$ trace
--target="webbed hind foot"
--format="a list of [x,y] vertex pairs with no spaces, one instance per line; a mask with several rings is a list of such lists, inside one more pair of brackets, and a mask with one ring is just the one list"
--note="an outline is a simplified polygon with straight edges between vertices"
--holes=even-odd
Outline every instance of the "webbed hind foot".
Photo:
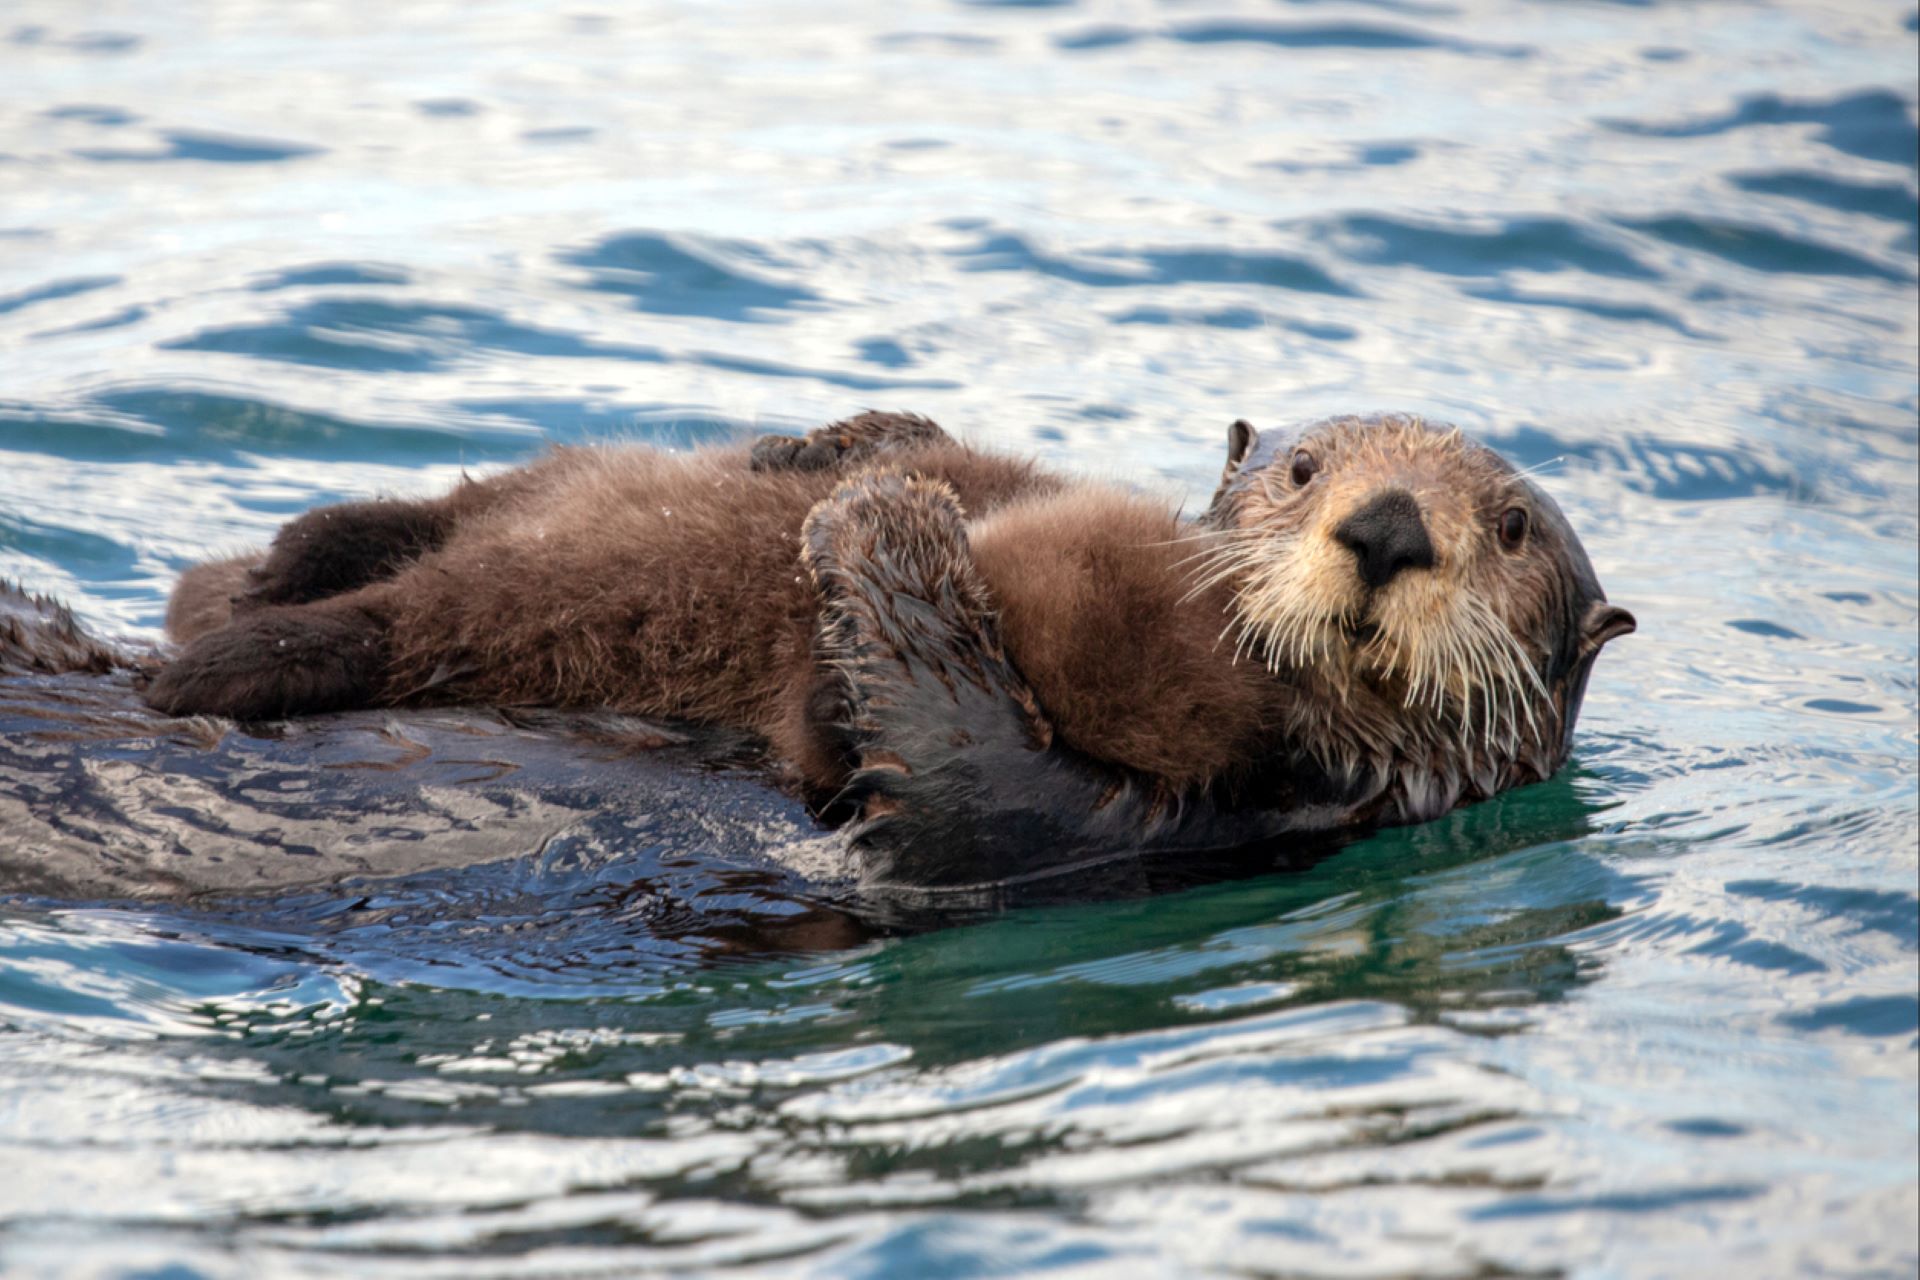
[[1046,810],[1063,798],[1051,782],[1063,761],[1051,747],[1053,727],[1002,649],[990,594],[971,557],[961,507],[945,482],[883,470],[847,482],[812,510],[804,527],[802,558],[824,600],[816,643],[826,665],[844,678],[843,723],[833,728],[849,744],[856,765],[844,795],[861,813],[847,834],[869,883],[923,886],[974,884],[1024,875],[1046,851]]
[[385,623],[367,608],[330,604],[299,607],[262,606],[191,642],[153,678],[141,695],[150,706],[169,715],[213,715],[242,720],[258,720],[368,706],[379,698],[387,661]]

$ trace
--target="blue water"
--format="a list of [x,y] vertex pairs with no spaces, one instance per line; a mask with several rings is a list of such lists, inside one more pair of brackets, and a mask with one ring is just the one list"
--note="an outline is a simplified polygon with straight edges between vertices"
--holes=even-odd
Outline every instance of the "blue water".
[[1640,630],[1600,662],[1573,765],[1555,782],[1350,848],[1311,870],[870,938],[799,916],[784,951],[662,939],[646,894],[551,894],[519,863],[447,876],[401,897],[245,913],[15,902],[0,915],[0,1269],[11,1275],[617,1275],[651,1267],[768,1274],[1911,1275],[1920,1262],[1916,565],[1916,11],[1908,4],[1335,0],[1289,3],[658,4],[633,13],[532,5],[11,3],[0,23],[0,572],[63,595],[100,630],[153,636],[171,578],[194,558],[263,541],[289,513],[344,496],[429,490],[559,440],[625,438],[679,446],[819,423],[865,406],[919,409],[972,439],[1171,494],[1205,494],[1230,423],[1389,407],[1455,420],[1542,473]]

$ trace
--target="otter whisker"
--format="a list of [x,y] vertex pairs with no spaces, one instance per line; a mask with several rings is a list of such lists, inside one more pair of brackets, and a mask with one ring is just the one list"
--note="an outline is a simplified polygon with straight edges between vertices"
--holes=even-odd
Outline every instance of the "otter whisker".
[[1452,637],[1467,702],[1467,716],[1461,725],[1461,742],[1470,744],[1473,739],[1473,715],[1476,699],[1480,713],[1480,736],[1483,741],[1492,741],[1492,691],[1486,667],[1486,655],[1477,643],[1469,643],[1468,634],[1478,631],[1472,613],[1455,610]]
[[[1174,562],[1175,568],[1199,561],[1203,561],[1238,551],[1255,550],[1262,539],[1258,537],[1238,536],[1227,538],[1223,535],[1222,540],[1211,545],[1202,547],[1193,553]],[[1177,539],[1159,543],[1143,544],[1149,546],[1176,546],[1192,540],[1186,539]]]
[[1242,622],[1235,650],[1236,661],[1251,655],[1253,649],[1257,641],[1257,633]]
[[1205,574],[1197,578],[1192,589],[1179,599],[1182,604],[1215,586],[1262,562],[1264,557],[1250,550],[1230,556],[1216,556],[1217,562]]
[[1497,682],[1488,656],[1484,651],[1470,650],[1473,660],[1474,669],[1479,679],[1482,709],[1481,736],[1483,748],[1490,751],[1493,744],[1496,725],[1496,702]]
[[[1504,722],[1501,716],[1500,700],[1510,685],[1499,669],[1500,650],[1483,644],[1474,647],[1484,684],[1485,714],[1483,725],[1483,746],[1491,751],[1496,733]],[[1486,629],[1483,625],[1480,629],[1483,634]]]
[[1527,719],[1529,731],[1538,737],[1538,718],[1523,689],[1544,695],[1544,685],[1528,656],[1494,610],[1479,595],[1467,592],[1454,600],[1444,621],[1413,636],[1391,633],[1395,648],[1405,651],[1410,683],[1403,701],[1410,707],[1427,698],[1434,713],[1439,714],[1451,689],[1457,688],[1459,703],[1457,728],[1463,747],[1477,736],[1483,749],[1491,751],[1496,737],[1517,736],[1522,715]]
[[[1540,734],[1540,727],[1535,709],[1535,701],[1550,701],[1545,684],[1519,642],[1508,629],[1496,627],[1494,633],[1500,642],[1497,651],[1501,656],[1508,673],[1509,725],[1517,733],[1518,718],[1514,708],[1525,715],[1529,734],[1537,740]],[[1524,697],[1521,693],[1522,677],[1535,698]]]
[[1261,530],[1237,528],[1221,529],[1196,528],[1174,538],[1133,543],[1129,545],[1142,548],[1179,545],[1207,540],[1229,540],[1234,539],[1251,540],[1260,536]]
[[[1240,627],[1244,638],[1244,629],[1237,618],[1231,618],[1217,635],[1214,644],[1216,650],[1225,639],[1229,633]],[[1239,661],[1242,655],[1243,640],[1236,643],[1233,658],[1235,662]]]
[[1193,590],[1181,599],[1182,604],[1213,586],[1261,563],[1274,560],[1276,552],[1271,535],[1261,536],[1258,531],[1239,531],[1251,535],[1224,541],[1221,545],[1208,547],[1176,563],[1181,566],[1198,561],[1201,566],[1193,571],[1197,575]]
[[1543,473],[1547,470],[1567,462],[1567,455],[1560,455],[1530,467],[1513,471],[1511,475],[1512,479],[1526,479]]

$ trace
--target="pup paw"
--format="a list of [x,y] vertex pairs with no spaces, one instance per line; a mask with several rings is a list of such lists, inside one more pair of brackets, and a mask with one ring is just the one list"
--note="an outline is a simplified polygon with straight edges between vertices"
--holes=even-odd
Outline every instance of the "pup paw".
[[911,448],[950,442],[950,438],[936,423],[917,414],[869,411],[809,432],[805,437],[765,436],[753,443],[750,468],[755,471],[821,471],[864,459],[882,450]]
[[240,608],[308,603],[353,590],[395,573],[409,561],[439,545],[445,535],[444,520],[422,504],[402,501],[369,501],[313,509],[282,526],[264,560],[248,573],[248,585],[233,602]]

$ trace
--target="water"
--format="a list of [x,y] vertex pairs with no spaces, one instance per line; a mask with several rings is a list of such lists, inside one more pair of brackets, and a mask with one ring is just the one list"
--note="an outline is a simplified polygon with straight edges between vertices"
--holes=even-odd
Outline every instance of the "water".
[[9,4],[0,21],[0,571],[65,595],[99,629],[152,635],[172,575],[207,552],[259,542],[288,514],[342,496],[426,490],[561,439],[624,437],[677,445],[822,422],[863,406],[917,408],[972,438],[1173,494],[1206,491],[1229,423],[1397,407],[1457,420],[1544,474],[1642,633],[1609,649],[1594,679],[1574,766],[1550,784],[1351,848],[1309,870],[875,936],[760,884],[710,890],[763,925],[746,943],[636,886],[559,882],[521,861],[345,899],[317,895],[242,912],[12,902],[0,934],[0,1268],[17,1275],[618,1274],[645,1267],[813,1275],[1144,1274],[1912,1274],[1916,1260],[1916,839],[1916,13],[1910,5],[1448,2],[785,5],[718,2],[603,12],[536,5]]

